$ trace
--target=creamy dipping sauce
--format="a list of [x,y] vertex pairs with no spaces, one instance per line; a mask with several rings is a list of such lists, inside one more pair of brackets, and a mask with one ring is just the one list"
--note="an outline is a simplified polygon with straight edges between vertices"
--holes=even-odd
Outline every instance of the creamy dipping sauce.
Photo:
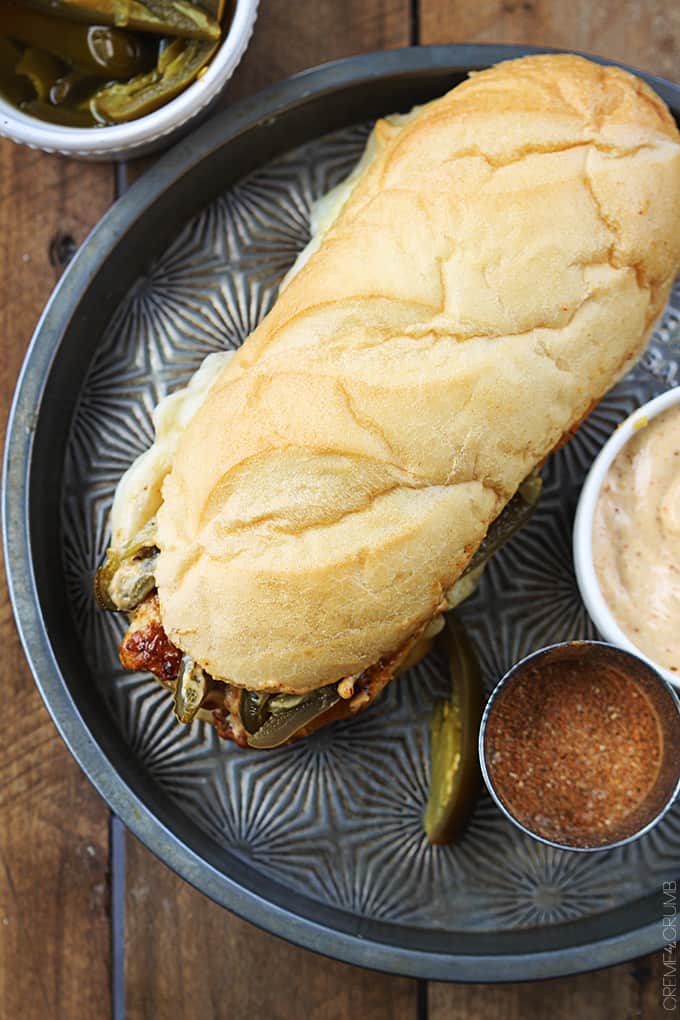
[[593,562],[602,594],[618,624],[636,646],[653,661],[680,676],[680,409],[679,405],[664,412],[639,429],[617,456],[605,478],[595,509],[592,534]]

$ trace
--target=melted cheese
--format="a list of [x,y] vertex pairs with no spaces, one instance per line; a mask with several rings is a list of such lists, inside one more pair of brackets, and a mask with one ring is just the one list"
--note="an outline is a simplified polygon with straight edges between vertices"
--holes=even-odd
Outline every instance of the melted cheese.
[[[379,151],[379,139],[376,131],[372,131],[360,160],[348,176],[331,190],[313,202],[310,211],[310,241],[297,257],[296,261],[280,283],[279,292],[283,291],[291,281],[302,269],[319,247],[324,238],[337,219],[341,211],[353,192],[356,185]],[[393,114],[383,120],[393,128],[401,128],[414,118],[421,108],[416,107],[407,114]]]
[[371,133],[361,158],[350,175],[323,196],[313,202],[310,211],[310,240],[306,247],[301,251],[293,265],[280,283],[279,293],[283,291],[291,281],[302,269],[319,247],[326,234],[336,220],[345,204],[350,197],[358,181],[377,153],[378,147],[373,133]]
[[182,433],[206,398],[212,386],[235,351],[226,351],[208,355],[187,385],[161,400],[153,412],[155,439],[151,447],[138,457],[122,477],[116,489],[111,515],[112,548],[123,549],[156,513],[162,502],[162,483],[169,471]]

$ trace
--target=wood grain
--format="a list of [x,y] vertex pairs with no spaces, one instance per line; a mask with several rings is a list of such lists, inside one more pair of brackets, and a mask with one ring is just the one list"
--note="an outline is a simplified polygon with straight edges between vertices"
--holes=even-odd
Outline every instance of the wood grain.
[[364,52],[406,46],[411,40],[410,0],[306,0],[298,3],[261,3],[252,41],[225,94],[225,102],[244,96],[297,72],[321,63]]
[[662,967],[660,954],[597,972],[566,978],[530,983],[498,985],[448,985],[430,984],[428,1020],[542,1020],[548,1016],[552,1020],[655,1020],[664,1015],[662,1004]]
[[[345,1020],[416,1019],[416,983],[374,974],[326,960],[263,933],[214,905],[173,875],[129,836],[127,841],[126,978],[127,1020],[216,1017],[224,1015],[282,1020]],[[228,103],[306,67],[362,51],[407,45],[410,40],[409,0],[351,0],[346,4],[330,0],[306,1],[295,4],[262,3],[253,40],[222,101]]]
[[[0,588],[0,680],[3,706],[0,733],[0,1017],[25,1019],[109,1017],[108,811],[66,751],[41,702],[19,646],[3,578]],[[85,166],[28,150],[3,140],[0,144],[0,275],[3,297],[0,303],[0,395],[3,432],[15,380],[30,336],[43,306],[71,253],[112,201],[113,178],[111,168]]]
[[128,891],[126,905],[127,926],[126,955],[127,999],[126,1020],[167,1020],[228,1017],[273,1020],[416,1020],[415,981],[388,977],[342,964],[300,949],[264,933],[217,907],[162,865],[133,837],[127,839]]
[[474,42],[521,43],[580,50],[623,61],[640,68],[675,80],[680,76],[680,4],[674,0],[547,0],[419,0],[420,42],[424,44]]

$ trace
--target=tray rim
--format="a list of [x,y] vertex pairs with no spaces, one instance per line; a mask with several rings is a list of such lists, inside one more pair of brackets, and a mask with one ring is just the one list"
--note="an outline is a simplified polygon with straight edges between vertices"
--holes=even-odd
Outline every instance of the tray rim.
[[[43,391],[72,315],[97,266],[102,266],[153,199],[218,149],[254,128],[339,89],[398,75],[416,78],[431,74],[456,73],[535,52],[577,52],[539,47],[467,44],[408,48],[351,57],[307,70],[240,102],[208,122],[168,152],[117,201],[90,233],[53,293],[37,325],[19,375],[9,417],[3,467],[2,520],[3,548],[10,598],[21,642],[38,690],[66,746],[110,808],[151,851],[204,894],[263,929],[302,946],[349,963],[401,975],[434,980],[495,982],[539,979],[566,975],[609,966],[661,948],[664,944],[661,921],[562,949],[528,953],[482,955],[415,950],[333,929],[264,899],[211,867],[159,819],[118,772],[113,761],[93,737],[62,676],[42,615],[32,557],[29,506],[33,443]],[[678,118],[680,114],[680,86],[612,60],[590,58],[634,71],[659,92]]]

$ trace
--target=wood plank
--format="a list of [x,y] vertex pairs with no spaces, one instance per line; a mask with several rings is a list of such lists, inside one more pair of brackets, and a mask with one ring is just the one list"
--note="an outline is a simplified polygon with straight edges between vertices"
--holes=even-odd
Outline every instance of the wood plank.
[[576,49],[623,61],[642,69],[676,80],[680,73],[678,54],[680,47],[680,4],[675,0],[572,0],[480,0],[420,0],[420,40],[422,44],[466,42],[521,43]]
[[[208,901],[166,869],[129,835],[127,842],[126,959],[126,1003],[128,1020],[171,1020],[204,1016],[269,1017],[284,1020],[360,1017],[364,1020],[415,1019],[416,1010],[416,982],[374,974],[323,959],[257,930]],[[305,0],[296,4],[261,4],[253,42],[225,94],[224,104],[312,65],[362,51],[407,45],[410,38],[409,0],[354,0],[342,5],[333,0]]]
[[297,72],[321,63],[359,53],[408,45],[411,39],[410,0],[345,0],[341,4],[334,0],[302,0],[297,3],[261,3],[251,43],[225,93],[224,103],[245,96]]
[[[587,0],[479,0],[420,0],[420,39],[423,44],[461,42],[522,43],[578,49],[607,56],[671,78],[677,78],[680,41],[680,6],[673,0],[604,0],[594,4]],[[510,1020],[548,1016],[553,1020],[640,1016],[643,1020],[661,1015],[661,954],[588,975],[531,984],[514,984],[492,987],[485,985],[429,985],[429,1020],[471,1020],[477,1018]]]
[[[38,696],[16,635],[3,576],[0,588],[0,683],[4,694],[0,742],[0,1016],[29,1020],[62,1017],[77,1020],[93,1017],[106,1019],[109,1014],[108,812],[65,749]],[[87,166],[32,151],[0,139],[0,277],[4,294],[0,307],[0,397],[3,432],[14,384],[30,335],[45,302],[71,253],[113,199],[113,177],[110,168]]]
[[166,1020],[225,1017],[276,1020],[345,1020],[415,1020],[415,981],[391,978],[337,962],[297,948],[263,932],[213,904],[158,861],[132,836],[128,836],[127,847],[126,968],[127,984],[126,1020]]
[[493,986],[481,984],[469,985],[429,984],[428,1020],[515,1020],[541,1019],[549,1016],[551,1020],[600,1020],[607,1018],[638,1018],[642,1020],[656,1020],[663,1015],[662,1000],[662,962],[659,954],[601,971],[567,978],[529,983],[516,983]]

